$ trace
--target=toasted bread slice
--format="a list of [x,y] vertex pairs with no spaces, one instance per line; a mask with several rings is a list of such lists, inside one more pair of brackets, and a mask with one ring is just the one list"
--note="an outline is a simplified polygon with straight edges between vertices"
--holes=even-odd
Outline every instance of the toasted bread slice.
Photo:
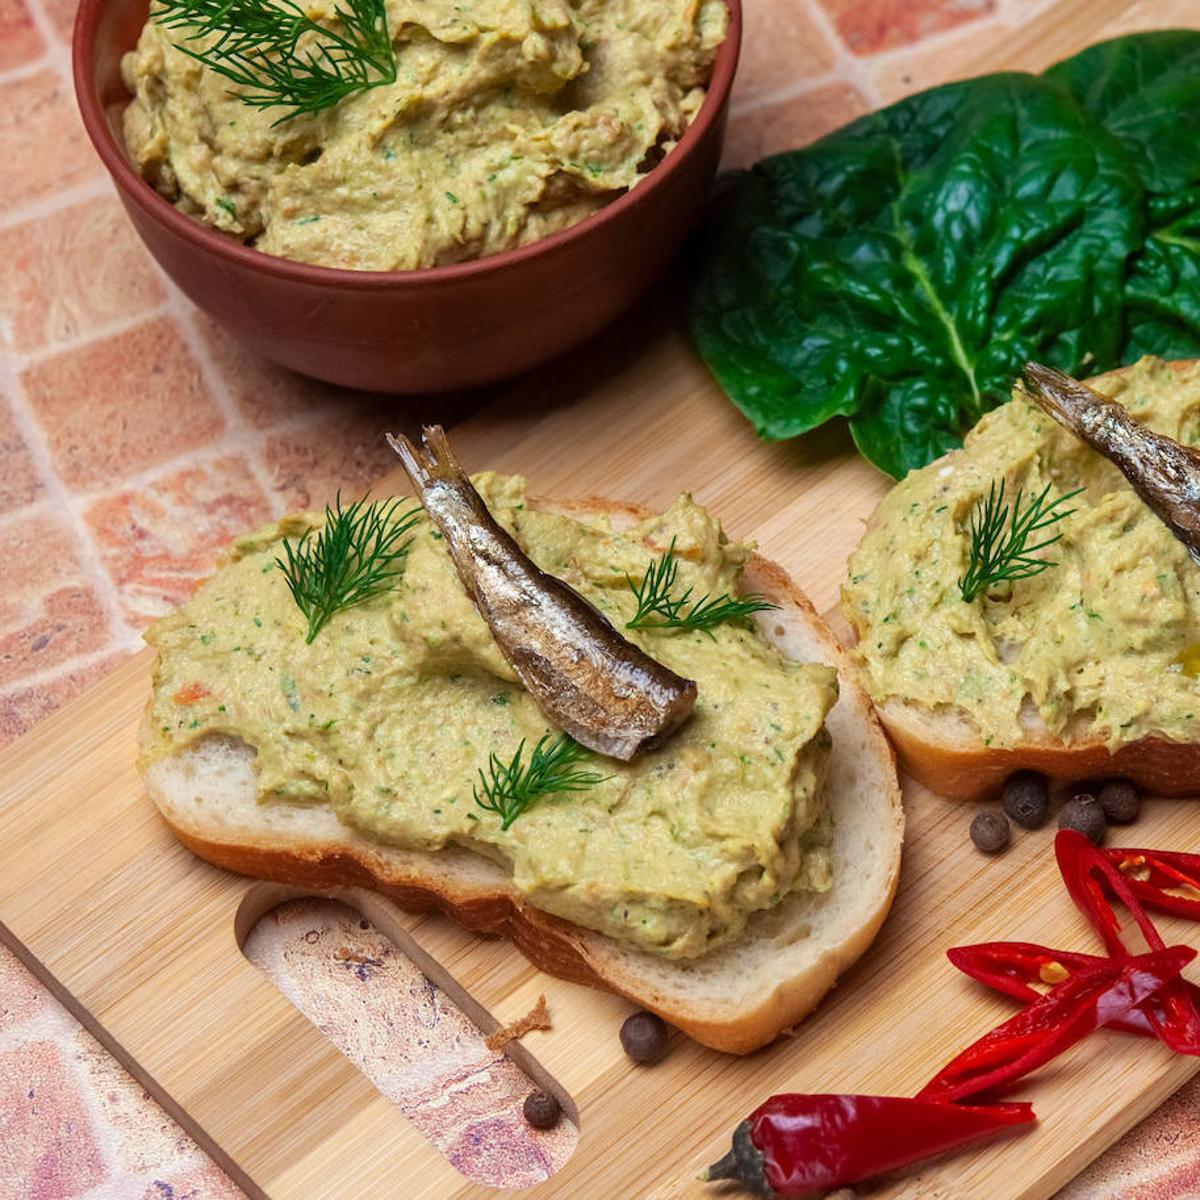
[[[1028,734],[1017,747],[987,748],[975,724],[957,715],[932,712],[905,701],[887,700],[876,707],[897,752],[902,768],[929,789],[954,800],[976,801],[994,797],[1010,774],[1020,770],[1035,770],[1061,782],[1121,777],[1156,795],[1175,796],[1200,794],[1200,743],[1183,743],[1151,735],[1110,752],[1103,734],[1094,731],[1089,722],[1082,721],[1071,729],[1069,742],[1050,733],[1035,713],[1026,713],[1022,721]],[[1167,364],[1175,371],[1194,367],[1194,361],[1178,361]],[[1124,368],[1095,378],[1093,385],[1124,373]],[[856,614],[846,607],[845,614],[854,625]]]
[[[256,804],[252,748],[229,738],[211,738],[146,769],[146,788],[177,837],[197,855],[218,866],[250,876],[324,890],[348,886],[369,886],[408,910],[443,910],[469,929],[506,935],[539,967],[561,977],[614,991],[658,1013],[707,1047],[745,1054],[767,1043],[804,1018],[870,944],[888,912],[897,885],[904,820],[893,755],[864,692],[852,676],[836,639],[780,568],[755,555],[746,568],[746,588],[763,593],[780,608],[758,615],[761,632],[793,660],[825,662],[838,668],[842,693],[826,721],[833,744],[826,785],[834,820],[834,886],[824,896],[796,895],[753,917],[744,938],[692,961],[669,961],[539,911],[524,901],[501,866],[466,849],[452,848],[432,854],[381,846],[339,822],[329,809]],[[644,518],[642,511],[601,501],[542,506],[585,518],[606,513],[618,525]]]

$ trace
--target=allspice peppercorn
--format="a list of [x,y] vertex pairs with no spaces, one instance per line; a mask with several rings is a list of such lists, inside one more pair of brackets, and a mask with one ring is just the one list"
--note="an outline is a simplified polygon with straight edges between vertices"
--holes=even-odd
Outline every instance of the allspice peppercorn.
[[987,810],[979,813],[973,818],[970,827],[970,837],[978,849],[984,853],[992,855],[1000,853],[1009,845],[1011,833],[1009,823],[1004,814],[994,810]]
[[1059,818],[1059,829],[1073,829],[1085,835],[1093,844],[1098,846],[1104,841],[1107,830],[1107,824],[1103,810],[1094,796],[1085,793],[1076,796],[1063,805]]
[[560,1102],[552,1095],[539,1089],[527,1095],[523,1105],[523,1115],[528,1124],[535,1128],[544,1129],[553,1128],[560,1119],[562,1111]]
[[655,1014],[645,1011],[640,1011],[627,1018],[620,1030],[620,1040],[625,1053],[633,1060],[643,1063],[653,1062],[660,1057],[666,1046],[668,1029],[666,1023]]
[[1097,795],[1097,800],[1109,824],[1130,824],[1137,820],[1140,812],[1140,795],[1136,786],[1125,780],[1113,780],[1103,785]]
[[1005,812],[1019,827],[1030,830],[1039,828],[1046,823],[1049,812],[1049,785],[1045,776],[1035,771],[1019,771],[1008,777],[1003,788],[1003,806]]

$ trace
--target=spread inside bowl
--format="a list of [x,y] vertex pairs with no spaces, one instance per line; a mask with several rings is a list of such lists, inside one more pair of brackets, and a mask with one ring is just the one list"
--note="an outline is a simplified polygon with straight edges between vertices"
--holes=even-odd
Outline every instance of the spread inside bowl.
[[[290,114],[286,106],[258,107],[245,101],[251,92],[184,50],[211,58],[220,35],[162,21],[157,3],[122,71],[133,98],[125,113],[125,144],[139,172],[184,212],[269,254],[324,266],[369,270],[403,270],[462,262],[526,244],[579,222],[637,184],[675,145],[699,111],[717,50],[726,36],[729,14],[724,0],[484,0],[466,7],[444,0],[386,0],[387,28],[395,64],[395,81],[378,79],[321,111]],[[303,11],[326,29],[343,33],[338,0],[308,0]],[[321,37],[310,30],[296,44],[299,56],[321,52]]]

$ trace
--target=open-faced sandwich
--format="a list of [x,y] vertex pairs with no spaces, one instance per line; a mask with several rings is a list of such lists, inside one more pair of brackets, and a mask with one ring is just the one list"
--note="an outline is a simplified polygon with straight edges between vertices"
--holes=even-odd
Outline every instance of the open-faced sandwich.
[[407,907],[444,909],[470,928],[507,934],[546,971],[621,992],[715,1049],[747,1053],[803,1018],[867,946],[887,913],[897,881],[903,819],[892,755],[864,692],[846,671],[838,644],[781,569],[725,539],[718,524],[686,495],[660,516],[605,502],[558,504],[528,500],[521,478],[463,475],[438,429],[421,449],[395,439],[417,497],[291,516],[235,543],[218,572],[147,635],[159,654],[143,732],[143,771],[148,790],[179,839],[206,860],[249,875],[321,888],[365,883]]
[[907,769],[929,787],[947,796],[973,800],[995,791],[1012,771],[1029,768],[1065,780],[1121,776],[1163,795],[1200,792],[1200,454],[1190,448],[1200,433],[1200,365],[1146,360],[1084,386],[1045,368],[1029,367],[1011,402],[985,416],[957,450],[906,477],[879,505],[850,564],[842,605],[859,638],[853,657]]

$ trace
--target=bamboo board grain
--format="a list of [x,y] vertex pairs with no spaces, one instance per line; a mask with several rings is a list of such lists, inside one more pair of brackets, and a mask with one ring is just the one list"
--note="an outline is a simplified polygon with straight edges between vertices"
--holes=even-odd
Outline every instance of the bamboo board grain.
[[[495,1193],[467,1182],[240,954],[235,929],[243,903],[262,908],[261,885],[218,872],[184,852],[164,829],[134,774],[135,727],[147,690],[148,657],[142,654],[0,756],[0,918],[9,939],[53,976],[123,1057],[247,1189],[281,1200],[387,1196],[402,1187],[407,1200],[466,1200]],[[902,884],[893,915],[876,945],[794,1038],[742,1061],[681,1041],[664,1062],[647,1070],[625,1060],[615,1036],[626,1002],[539,974],[508,943],[471,937],[443,918],[407,915],[369,897],[370,916],[400,939],[410,938],[496,1019],[512,1020],[546,992],[555,1028],[527,1038],[527,1049],[573,1098],[581,1119],[580,1146],[559,1174],[527,1194],[573,1200],[667,1199],[713,1194],[696,1180],[698,1168],[721,1153],[729,1129],[764,1096],[779,1089],[911,1093],[953,1052],[1011,1010],[952,971],[942,953],[952,943],[1008,937],[1088,949],[1093,943],[1056,879],[1049,830],[1025,836],[1000,860],[984,860],[969,846],[964,809],[908,785],[909,832]],[[646,314],[671,308],[659,299],[584,353],[519,386],[455,433],[467,465],[525,472],[535,492],[555,496],[597,494],[662,506],[685,485],[722,517],[734,537],[752,537],[803,584],[822,610],[834,605],[845,558],[886,482],[853,456],[844,434],[834,429],[795,445],[765,446],[755,441],[697,364],[678,330]],[[1185,1080],[1197,1066],[1139,1038],[1096,1036],[1020,1091],[1035,1101],[1043,1123],[1033,1134],[937,1163],[874,1193],[883,1196],[1043,1200]],[[1152,803],[1135,836],[1154,845],[1194,845],[1200,812],[1185,802]]]

